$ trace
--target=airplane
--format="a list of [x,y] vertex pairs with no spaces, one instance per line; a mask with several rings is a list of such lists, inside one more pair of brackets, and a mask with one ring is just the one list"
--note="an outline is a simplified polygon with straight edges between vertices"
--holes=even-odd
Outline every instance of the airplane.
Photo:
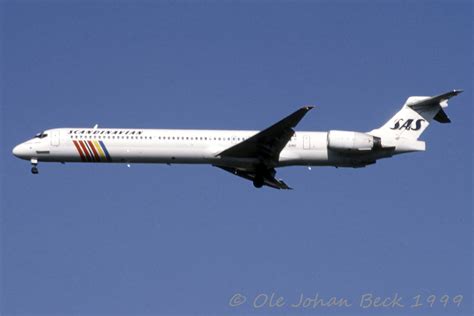
[[325,132],[297,131],[293,130],[305,115],[314,106],[305,106],[267,128],[260,131],[248,130],[220,130],[99,128],[97,124],[92,128],[56,128],[43,131],[31,139],[14,147],[12,152],[16,157],[30,161],[32,174],[38,174],[38,162],[69,162],[124,163],[129,166],[133,163],[194,164],[209,164],[251,181],[256,188],[266,186],[277,189],[291,189],[284,181],[275,177],[277,168],[287,166],[329,166],[358,168],[373,164],[379,159],[387,158],[404,153],[425,151],[425,142],[418,139],[432,120],[448,124],[450,120],[444,110],[448,105],[449,98],[459,95],[463,90],[454,90],[437,96],[410,96],[400,110],[382,126],[367,132],[332,130]]

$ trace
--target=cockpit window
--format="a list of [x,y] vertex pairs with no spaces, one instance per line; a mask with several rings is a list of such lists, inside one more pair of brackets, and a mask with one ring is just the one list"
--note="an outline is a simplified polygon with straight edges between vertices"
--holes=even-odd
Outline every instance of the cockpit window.
[[42,133],[38,133],[35,137],[36,138],[40,138],[40,139],[44,138],[48,136],[48,134],[44,132],[40,132]]

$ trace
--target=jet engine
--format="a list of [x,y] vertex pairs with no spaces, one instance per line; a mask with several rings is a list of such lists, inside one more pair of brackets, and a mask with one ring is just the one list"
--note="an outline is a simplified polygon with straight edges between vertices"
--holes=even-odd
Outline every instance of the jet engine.
[[375,148],[381,148],[381,139],[378,137],[369,135],[364,133],[350,131],[346,131],[330,130],[327,137],[328,148],[335,151],[369,151]]

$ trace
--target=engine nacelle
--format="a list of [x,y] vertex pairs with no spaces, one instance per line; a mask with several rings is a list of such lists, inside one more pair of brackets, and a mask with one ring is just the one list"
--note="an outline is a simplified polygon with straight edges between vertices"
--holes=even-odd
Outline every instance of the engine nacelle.
[[381,147],[381,141],[379,137],[375,137],[364,133],[349,131],[342,131],[332,130],[328,132],[327,140],[329,149],[337,151],[369,151],[375,148]]

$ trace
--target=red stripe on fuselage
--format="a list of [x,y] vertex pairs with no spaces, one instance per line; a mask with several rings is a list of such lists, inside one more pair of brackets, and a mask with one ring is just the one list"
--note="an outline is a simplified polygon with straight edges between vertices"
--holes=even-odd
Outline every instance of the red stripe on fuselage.
[[83,142],[84,141],[79,141],[79,143],[81,146],[81,147],[83,150],[87,158],[87,161],[92,161],[92,159],[86,146]]
[[80,146],[76,140],[73,140],[73,144],[74,144],[77,150],[78,151],[82,161],[85,161],[86,159],[84,155]]

